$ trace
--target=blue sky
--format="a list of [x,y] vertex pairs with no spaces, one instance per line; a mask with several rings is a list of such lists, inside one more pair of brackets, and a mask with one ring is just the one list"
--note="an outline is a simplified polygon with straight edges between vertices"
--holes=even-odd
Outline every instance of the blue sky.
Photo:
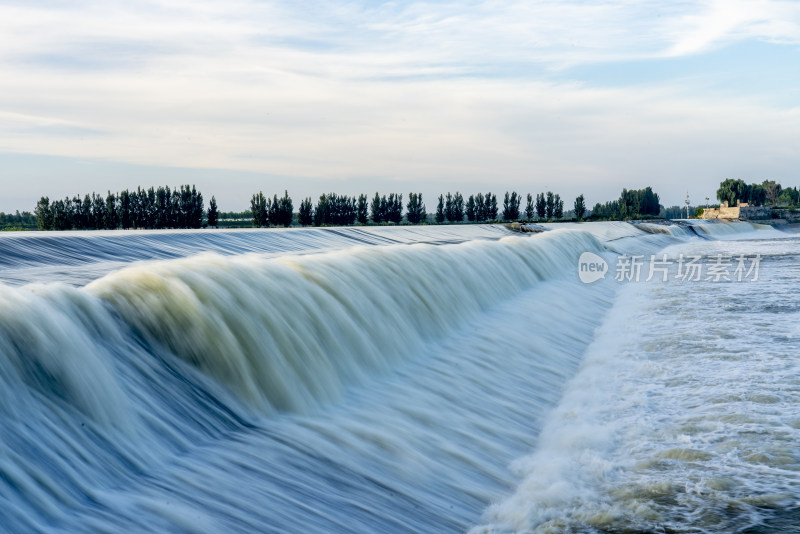
[[431,210],[439,193],[516,190],[523,193],[552,189],[569,201],[582,192],[590,205],[617,197],[621,188],[653,186],[666,205],[681,203],[687,191],[695,202],[705,202],[723,178],[776,179],[787,185],[800,185],[800,2],[726,0],[689,2],[610,1],[323,2],[221,1],[0,1],[0,211],[31,209],[41,194],[53,197],[162,184],[196,183],[206,196],[215,195],[222,209],[245,209],[253,192],[289,192],[297,200],[331,190],[343,194],[420,191]]

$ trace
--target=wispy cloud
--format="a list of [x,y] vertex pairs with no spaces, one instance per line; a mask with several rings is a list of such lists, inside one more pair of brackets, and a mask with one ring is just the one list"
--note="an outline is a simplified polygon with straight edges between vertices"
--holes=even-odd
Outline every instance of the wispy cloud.
[[[602,181],[615,184],[642,175],[687,171],[673,155],[677,150],[702,173],[722,172],[727,144],[746,140],[750,148],[738,154],[771,153],[779,161],[796,163],[796,156],[781,152],[788,138],[798,139],[797,111],[764,106],[758,95],[703,95],[684,79],[634,87],[594,87],[591,80],[571,78],[574,66],[681,58],[749,40],[796,45],[800,39],[800,9],[795,2],[665,2],[624,0],[592,2],[481,0],[469,2],[393,2],[117,1],[102,2],[0,2],[0,152],[61,155],[166,166],[235,169],[299,177],[407,179],[443,184],[499,177],[511,184],[547,175],[577,189]],[[704,158],[695,146],[706,146]]]
[[787,2],[759,0],[712,0],[700,5],[696,11],[690,12],[669,23],[669,29],[665,34],[673,36],[674,43],[668,50],[668,56],[681,56],[704,52],[711,48],[728,44],[743,39],[755,39],[786,44],[800,44],[800,5],[796,2]]
[[555,68],[588,62],[625,60],[697,53],[713,45],[748,38],[797,43],[800,6],[793,2],[729,0],[705,2],[616,1],[596,2],[485,0],[470,2],[414,2],[409,4],[369,2],[234,2],[92,2],[0,5],[0,31],[3,36],[2,55],[5,61],[30,57],[70,58],[77,63],[116,57],[119,62],[148,60],[156,64],[169,57],[204,61],[209,58],[254,59],[270,67],[295,68],[339,77],[376,76],[442,68],[444,74],[466,70],[479,72],[482,66],[503,62],[543,64]]

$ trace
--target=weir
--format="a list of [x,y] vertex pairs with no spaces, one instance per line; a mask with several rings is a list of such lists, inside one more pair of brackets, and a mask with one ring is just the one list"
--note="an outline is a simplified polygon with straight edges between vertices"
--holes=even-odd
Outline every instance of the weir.
[[730,237],[737,228],[744,240],[694,240],[673,244],[662,251],[669,257],[688,255],[761,257],[758,279],[716,281],[714,277],[623,285],[586,351],[580,369],[567,386],[556,408],[549,414],[533,452],[513,463],[520,480],[515,492],[488,507],[482,525],[472,528],[471,534],[525,532],[626,532],[792,532],[797,529],[795,504],[800,484],[795,444],[800,435],[793,408],[800,397],[795,386],[800,375],[794,336],[782,334],[800,329],[800,314],[795,301],[773,297],[786,294],[797,281],[798,238],[741,224],[725,227],[715,224],[709,227]]
[[[175,242],[145,233],[130,235],[130,266],[101,275],[108,265],[92,270],[127,245],[126,236],[57,236],[43,248],[38,236],[0,244],[15,253],[3,271],[15,283],[24,265],[35,264],[74,283],[0,285],[0,407],[5,423],[0,445],[0,508],[8,532],[125,530],[138,531],[464,531],[479,521],[483,509],[514,490],[516,480],[507,465],[533,448],[542,425],[580,364],[618,289],[611,279],[583,285],[577,277],[578,257],[588,251],[610,260],[616,252],[653,250],[692,239],[684,231],[648,232],[626,223],[561,226],[535,235],[516,236],[494,227],[371,230],[341,229],[331,234],[280,231],[208,238],[202,233],[185,233]],[[45,260],[54,245],[73,249],[67,260]],[[141,258],[136,251],[142,240],[156,244]],[[84,269],[100,276],[90,282],[75,273]],[[211,242],[214,254],[193,255]],[[315,235],[328,239],[313,250]]]

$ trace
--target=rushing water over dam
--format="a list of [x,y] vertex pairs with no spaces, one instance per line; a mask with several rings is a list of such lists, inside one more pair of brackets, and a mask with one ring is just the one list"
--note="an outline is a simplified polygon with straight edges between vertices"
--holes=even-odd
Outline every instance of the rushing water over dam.
[[[800,277],[797,235],[741,223],[673,226],[595,223],[552,226],[540,234],[513,234],[498,226],[395,227],[215,232],[101,232],[0,235],[0,516],[4,532],[794,532],[798,526],[798,455],[800,367],[795,360],[800,308],[793,291]],[[697,279],[615,280],[620,255],[674,263],[685,256],[760,258],[760,272],[741,281]],[[608,264],[608,275],[592,283],[580,282],[578,261],[585,252]]]

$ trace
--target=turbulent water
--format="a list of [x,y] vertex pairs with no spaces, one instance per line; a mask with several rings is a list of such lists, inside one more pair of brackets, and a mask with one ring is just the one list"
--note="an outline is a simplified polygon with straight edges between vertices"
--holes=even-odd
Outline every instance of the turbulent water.
[[[0,524],[6,532],[796,532],[800,526],[800,415],[800,367],[794,353],[800,330],[800,303],[793,292],[800,279],[798,235],[742,223],[679,225],[594,223],[550,226],[538,234],[513,234],[498,226],[464,226],[241,231],[52,233],[0,235]],[[582,284],[578,264],[585,251],[609,265],[605,278]],[[697,279],[680,275],[684,259],[698,257],[706,271]],[[643,262],[640,281],[621,268],[630,258]],[[731,261],[727,278],[709,274],[724,261]],[[648,264],[657,260],[668,269],[649,273]]]

